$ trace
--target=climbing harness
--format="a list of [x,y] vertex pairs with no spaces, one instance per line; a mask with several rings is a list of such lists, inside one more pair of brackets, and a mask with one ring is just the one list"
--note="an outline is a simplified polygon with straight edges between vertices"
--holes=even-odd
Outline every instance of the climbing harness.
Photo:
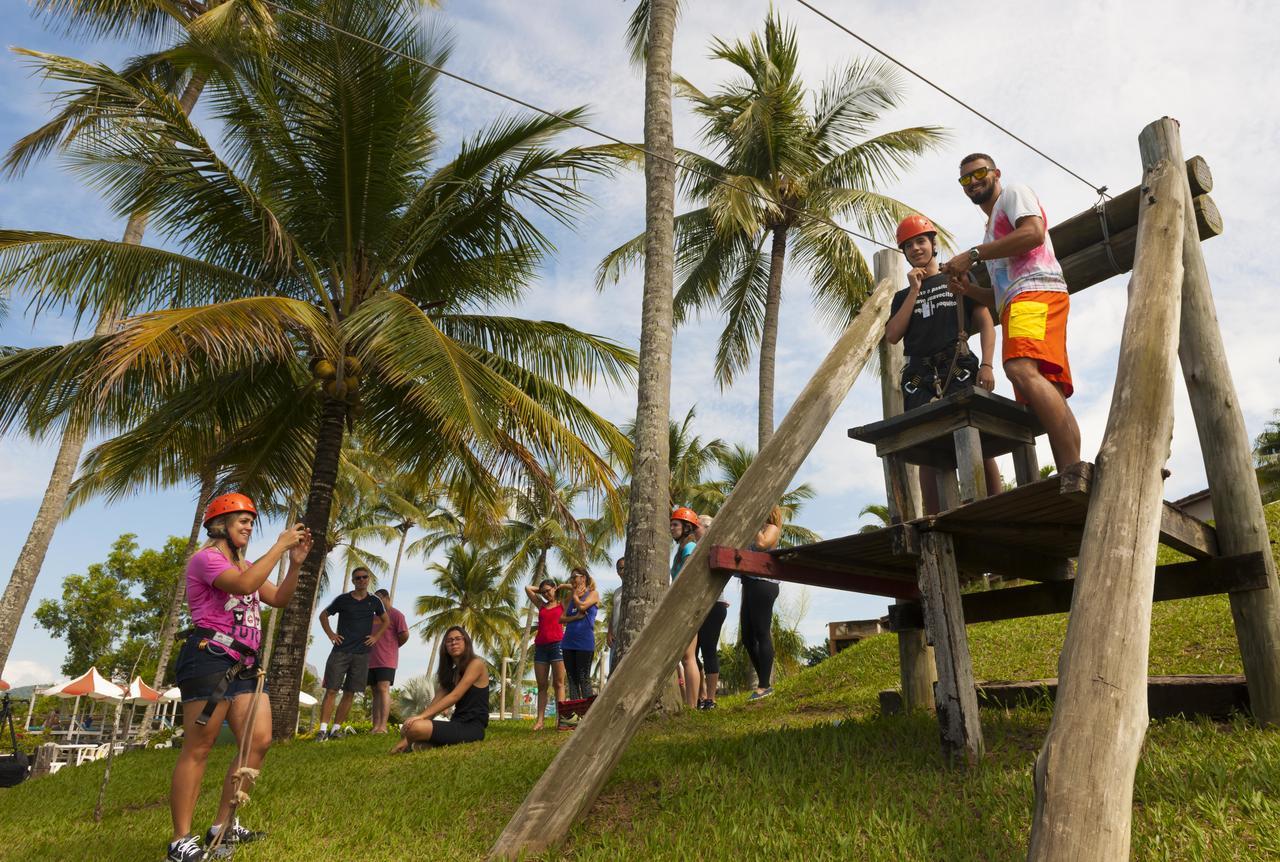
[[200,726],[207,725],[219,703],[223,700],[228,689],[234,680],[248,678],[245,673],[256,664],[257,649],[225,633],[207,627],[197,626],[178,633],[175,638],[184,641],[193,636],[201,637],[195,648],[207,652],[210,645],[215,644],[221,648],[233,650],[241,655],[227,671],[209,675],[209,679],[218,677],[202,712],[195,722]]

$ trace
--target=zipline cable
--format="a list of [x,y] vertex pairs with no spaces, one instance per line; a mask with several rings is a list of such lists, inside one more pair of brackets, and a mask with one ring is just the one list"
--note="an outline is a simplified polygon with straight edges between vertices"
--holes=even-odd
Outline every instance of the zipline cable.
[[282,6],[274,0],[263,0],[263,4],[281,13],[292,15],[410,62],[420,65],[446,77],[564,123],[653,159],[672,165],[681,170],[698,175],[721,185],[738,191],[799,218],[804,218],[827,225],[854,237],[894,251],[899,249],[867,235],[841,225],[830,219],[800,210],[784,203],[772,200],[763,194],[728,181],[702,170],[655,153],[642,146],[624,140],[586,124],[447,70],[440,66],[411,55],[298,10]]
[[806,0],[794,0],[799,4],[825,20],[877,53],[994,127],[1075,178],[1084,183],[1101,196],[1105,196],[1107,188],[1091,182],[1062,163],[1001,124],[972,106],[858,34],[848,27],[816,7]]

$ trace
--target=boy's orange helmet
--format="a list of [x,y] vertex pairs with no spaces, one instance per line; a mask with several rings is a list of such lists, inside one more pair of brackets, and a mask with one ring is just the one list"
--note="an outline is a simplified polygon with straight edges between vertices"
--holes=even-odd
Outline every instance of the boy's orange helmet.
[[898,225],[896,233],[896,239],[899,249],[908,240],[923,234],[937,234],[937,229],[929,218],[917,213],[904,218]]

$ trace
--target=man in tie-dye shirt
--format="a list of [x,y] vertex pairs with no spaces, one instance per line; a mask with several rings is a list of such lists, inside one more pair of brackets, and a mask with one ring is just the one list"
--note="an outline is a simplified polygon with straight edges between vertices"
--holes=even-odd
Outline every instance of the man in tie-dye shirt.
[[[1080,461],[1080,431],[1066,400],[1074,392],[1066,348],[1066,329],[1069,306],[1067,287],[1047,229],[1047,217],[1035,193],[1026,185],[1001,186],[1001,172],[988,154],[976,153],[963,158],[960,167],[960,183],[967,197],[988,216],[984,242],[948,260],[941,268],[950,278],[950,289],[993,308],[1003,326],[1002,364],[1019,400],[1029,405],[1046,430],[1058,471]],[[992,287],[983,289],[967,276],[970,269],[980,261],[986,264]]]

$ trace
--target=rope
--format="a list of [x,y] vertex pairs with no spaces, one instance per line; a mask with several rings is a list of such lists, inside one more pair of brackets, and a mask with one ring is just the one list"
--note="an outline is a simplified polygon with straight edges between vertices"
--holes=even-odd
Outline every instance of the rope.
[[1100,190],[1099,200],[1094,204],[1094,209],[1099,219],[1103,240],[1102,244],[1108,260],[1116,275],[1122,275],[1126,272],[1119,264],[1114,254],[1114,250],[1111,241],[1108,218],[1105,209],[1105,205],[1110,196],[1105,194],[1106,186]]
[[215,851],[222,845],[223,838],[235,823],[238,809],[243,804],[249,802],[249,794],[244,790],[245,782],[255,782],[261,771],[247,766],[249,752],[254,734],[256,715],[265,683],[266,669],[259,661],[257,667],[257,679],[238,753],[238,765],[233,777],[235,783],[228,817],[203,853],[203,862],[213,859]]
[[1100,195],[1104,195],[1107,187],[1094,184],[1062,163],[990,117],[983,113],[904,63],[867,40],[843,24],[805,0],[795,0],[801,5],[864,45],[888,60],[992,126],[1089,187]]
[[885,249],[897,251],[896,247],[844,226],[824,217],[799,210],[780,201],[775,201],[763,194],[728,181],[695,167],[684,164],[581,122],[447,70],[440,66],[413,56],[295,9],[286,8],[271,0],[263,0],[264,4],[280,13],[290,14],[352,39],[431,70],[443,76],[564,123],[653,159],[673,166],[749,196],[798,218],[805,218],[831,227]]

